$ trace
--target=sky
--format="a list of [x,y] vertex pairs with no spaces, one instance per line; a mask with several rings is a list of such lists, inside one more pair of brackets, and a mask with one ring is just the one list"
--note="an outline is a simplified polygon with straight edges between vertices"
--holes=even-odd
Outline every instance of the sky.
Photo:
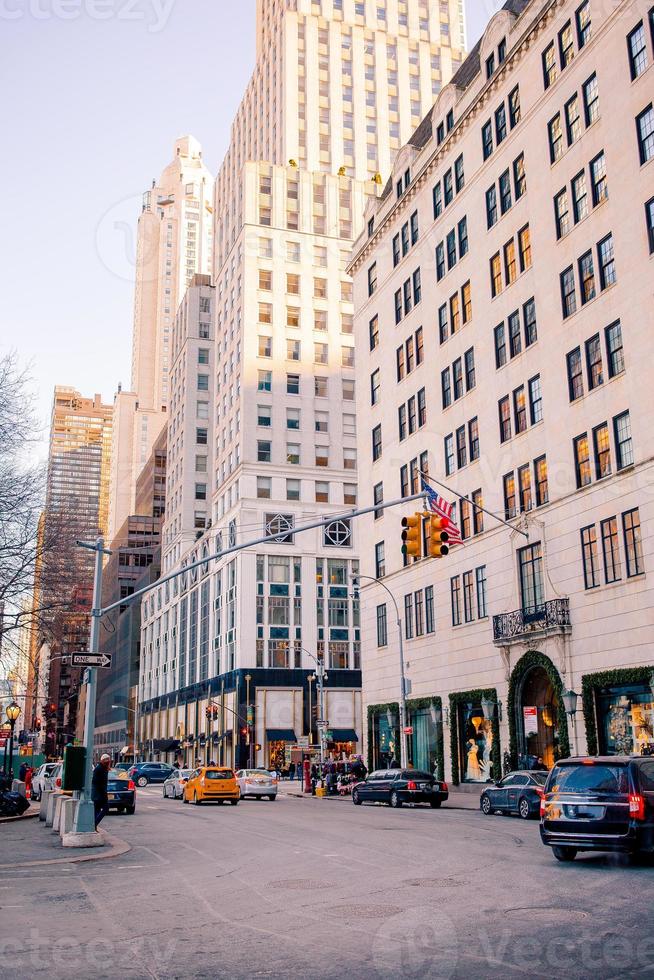
[[[0,0],[0,124],[5,150],[0,156],[0,185],[6,189],[0,224],[0,355],[15,349],[22,365],[28,365],[37,393],[37,407],[43,435],[38,451],[45,458],[54,384],[74,385],[87,397],[99,392],[109,404],[119,383],[129,389],[131,348],[135,235],[142,194],[172,158],[175,138],[190,133],[202,142],[204,159],[212,174],[217,172],[228,143],[230,124],[254,65],[255,0]],[[468,48],[472,47],[498,4],[493,0],[466,0]]]

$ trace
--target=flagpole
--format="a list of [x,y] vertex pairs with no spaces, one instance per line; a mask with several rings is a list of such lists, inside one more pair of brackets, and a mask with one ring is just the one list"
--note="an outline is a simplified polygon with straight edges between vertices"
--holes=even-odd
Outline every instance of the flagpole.
[[510,529],[510,530],[522,535],[529,541],[529,534],[526,532],[512,525],[497,515],[478,504],[466,496],[459,493],[447,485],[439,481],[422,471],[419,472],[424,482],[435,484],[447,492],[453,494],[460,500],[464,500],[471,504],[476,509],[481,511],[487,515]]

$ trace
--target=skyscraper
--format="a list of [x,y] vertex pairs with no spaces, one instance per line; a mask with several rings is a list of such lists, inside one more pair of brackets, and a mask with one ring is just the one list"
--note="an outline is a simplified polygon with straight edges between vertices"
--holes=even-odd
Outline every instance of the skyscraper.
[[[337,754],[362,748],[358,606],[349,589],[349,576],[358,569],[356,531],[345,517],[311,533],[294,534],[294,527],[313,518],[343,515],[357,500],[356,438],[352,287],[345,270],[352,242],[360,230],[367,199],[376,194],[381,177],[462,57],[462,22],[457,6],[409,0],[369,3],[346,0],[272,0],[257,7],[257,63],[232,127],[232,139],[216,183],[215,242],[212,296],[213,346],[204,368],[198,358],[206,345],[192,344],[199,363],[189,378],[189,360],[180,367],[180,391],[169,421],[169,470],[172,489],[194,486],[198,513],[208,511],[205,528],[198,527],[191,548],[164,527],[163,571],[169,571],[251,537],[268,536],[271,542],[232,558],[209,563],[164,586],[144,604],[140,689],[142,738],[161,743],[183,733],[189,759],[200,751],[239,765],[248,761],[282,766],[317,742],[317,721],[329,720],[329,748]],[[324,719],[316,718],[315,658],[323,660],[329,671]]]
[[117,391],[114,407],[114,443],[112,449],[109,537],[111,541],[126,518],[135,512],[137,479],[165,422],[169,391],[169,348],[172,323],[179,303],[195,272],[210,273],[212,265],[212,215],[213,179],[203,162],[200,144],[190,135],[175,141],[173,159],[159,179],[144,195],[137,236],[131,391]]

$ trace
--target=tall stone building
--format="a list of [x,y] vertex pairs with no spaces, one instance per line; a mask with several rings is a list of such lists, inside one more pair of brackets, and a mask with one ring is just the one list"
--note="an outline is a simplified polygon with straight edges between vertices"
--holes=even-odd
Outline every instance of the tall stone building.
[[[357,413],[362,505],[419,493],[423,473],[454,507],[463,542],[443,558],[403,561],[400,520],[419,508],[414,504],[378,512],[362,520],[361,572],[383,581],[400,607],[411,690],[409,756],[418,769],[436,766],[455,782],[476,784],[499,776],[504,767],[552,761],[571,752],[654,752],[653,568],[654,540],[651,335],[654,324],[651,281],[654,243],[654,118],[651,77],[654,56],[651,11],[644,2],[604,5],[594,0],[511,0],[491,18],[483,36],[395,160],[392,176],[379,200],[369,205],[366,231],[355,244],[353,263],[358,384]],[[370,761],[377,768],[400,750],[398,641],[390,599],[375,581],[361,583],[364,691]]]
[[[357,471],[352,290],[345,266],[368,199],[377,194],[383,173],[462,59],[463,25],[458,5],[417,0],[390,0],[373,4],[351,0],[274,0],[257,5],[257,61],[232,127],[231,142],[216,182],[213,286],[196,287],[211,308],[212,343],[200,344],[201,307],[188,304],[194,332],[187,330],[173,369],[173,385],[180,384],[169,433],[171,497],[185,494],[186,537],[179,537],[183,515],[172,502],[164,529],[164,571],[169,572],[247,538],[270,537],[261,547],[200,566],[152,593],[144,604],[140,690],[142,734],[145,739],[183,738],[188,759],[200,752],[237,764],[249,760],[283,767],[293,746],[303,749],[317,742],[314,658],[323,659],[329,671],[325,711],[330,727],[329,748],[336,753],[361,750],[359,611],[348,586],[348,576],[358,569],[357,531],[342,514],[357,503]],[[327,529],[294,535],[293,529],[307,519],[332,515],[336,518]],[[187,535],[192,495],[195,542]]]

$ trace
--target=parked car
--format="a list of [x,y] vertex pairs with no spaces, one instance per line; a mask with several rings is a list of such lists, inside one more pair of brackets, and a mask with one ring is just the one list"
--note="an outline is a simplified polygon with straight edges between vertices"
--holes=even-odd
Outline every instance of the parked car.
[[399,808],[405,803],[427,803],[433,808],[439,808],[449,795],[447,783],[437,780],[431,773],[410,769],[373,770],[364,781],[356,784],[352,791],[352,801],[356,806],[366,802],[384,802],[395,808]]
[[172,766],[165,763],[151,762],[143,762],[132,765],[128,771],[129,776],[138,786],[143,787],[151,783],[163,783],[174,771]]
[[44,788],[56,791],[61,791],[62,787],[63,767],[63,762],[54,763],[54,766],[47,778],[47,784]]
[[549,775],[541,805],[541,836],[543,843],[551,847],[556,858],[564,862],[573,861],[579,850],[614,851],[630,853],[654,852],[654,758],[630,756],[601,757],[565,759],[557,763]]
[[540,816],[540,805],[548,775],[547,771],[536,771],[524,770],[509,773],[501,780],[493,786],[485,787],[480,798],[480,808],[484,814],[489,815],[497,812],[507,814],[517,814],[524,819]]
[[251,797],[258,799],[265,797],[272,801],[276,799],[278,788],[278,783],[276,778],[267,769],[244,769],[236,772],[236,777],[240,792],[240,798]]
[[134,782],[124,770],[114,768],[109,771],[107,784],[108,806],[109,810],[115,809],[120,813],[126,813],[132,816],[135,812],[136,796],[136,787]]
[[163,785],[163,797],[166,798],[170,797],[174,799],[181,799],[183,795],[183,788],[187,781],[193,770],[189,769],[174,769]]
[[41,799],[43,791],[50,788],[49,778],[53,771],[56,767],[56,763],[44,763],[37,769],[32,778],[31,798],[37,802]]
[[197,804],[214,801],[222,805],[227,799],[233,805],[237,805],[239,801],[239,788],[232,768],[203,766],[193,770],[183,789],[183,802]]

